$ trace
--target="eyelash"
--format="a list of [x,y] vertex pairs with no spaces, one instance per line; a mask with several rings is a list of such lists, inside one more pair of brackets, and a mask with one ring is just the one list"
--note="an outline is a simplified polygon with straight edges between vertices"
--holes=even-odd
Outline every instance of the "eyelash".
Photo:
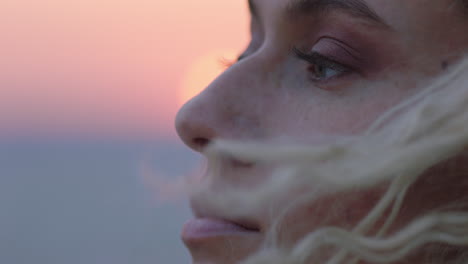
[[326,80],[313,79],[313,81],[319,82],[320,81],[327,81],[333,79],[339,78],[347,74],[354,72],[352,68],[337,61],[321,54],[317,52],[305,52],[297,48],[293,48],[292,52],[293,52],[295,56],[301,60],[306,61],[312,67],[316,66],[334,70],[338,72],[338,76],[335,76]]
[[[309,63],[311,67],[316,66],[331,69],[338,72],[338,76],[335,76],[326,80],[320,80],[317,78],[313,78],[313,82],[325,82],[331,80],[329,79],[334,79],[339,78],[345,75],[354,71],[352,68],[323,55],[317,52],[305,52],[295,47],[292,49],[292,53],[298,58]],[[235,64],[247,56],[245,54],[241,54],[236,60],[231,60],[224,58],[220,59],[220,64],[227,69],[231,67]]]
[[241,53],[236,59],[228,59],[224,57],[223,57],[218,61],[219,65],[225,69],[226,70],[228,69],[242,60],[249,56],[245,53]]
[[230,59],[223,57],[222,58],[218,60],[218,62],[221,67],[225,69],[227,69],[231,67],[239,61],[239,59]]

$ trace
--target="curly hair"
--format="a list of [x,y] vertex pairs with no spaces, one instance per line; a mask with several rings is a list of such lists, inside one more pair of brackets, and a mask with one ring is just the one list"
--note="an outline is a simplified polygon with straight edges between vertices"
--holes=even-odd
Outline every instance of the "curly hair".
[[[220,153],[261,162],[282,162],[290,167],[276,173],[268,183],[258,188],[254,192],[231,190],[216,194],[202,190],[213,207],[222,208],[231,215],[238,217],[252,209],[267,204],[284,191],[305,188],[312,190],[318,186],[325,186],[333,191],[343,192],[357,188],[361,190],[378,185],[383,182],[389,182],[388,188],[376,205],[357,225],[349,228],[337,226],[325,226],[311,231],[292,248],[281,247],[278,231],[287,212],[297,205],[313,201],[318,197],[311,191],[300,199],[292,201],[291,207],[281,208],[281,212],[267,236],[267,241],[261,250],[241,264],[301,264],[305,263],[348,264],[363,261],[367,263],[401,263],[415,257],[430,259],[429,263],[448,263],[457,264],[468,263],[468,214],[464,196],[444,209],[436,208],[414,219],[405,226],[398,227],[397,232],[389,232],[404,208],[410,188],[416,185],[423,172],[434,165],[457,155],[468,149],[468,58],[435,80],[430,86],[399,104],[380,117],[363,136],[334,143],[330,146],[286,147],[256,144],[243,144],[232,142],[215,142],[209,151],[209,159]],[[455,184],[468,187],[468,183],[466,179]],[[444,181],[448,180],[447,175],[442,175]],[[244,204],[244,208],[232,205]],[[439,173],[434,173],[434,177],[438,177]],[[329,165],[323,163],[324,158]],[[460,175],[467,171],[459,171]]]

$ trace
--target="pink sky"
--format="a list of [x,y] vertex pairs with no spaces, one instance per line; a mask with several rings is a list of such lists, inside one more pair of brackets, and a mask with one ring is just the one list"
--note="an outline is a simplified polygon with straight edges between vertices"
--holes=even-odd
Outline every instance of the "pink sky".
[[214,50],[241,50],[247,43],[248,24],[245,1],[194,0],[180,1],[136,0],[13,0],[0,2],[0,136],[28,135],[65,136],[143,138],[161,139],[174,137],[173,119],[179,105],[178,97],[184,77],[197,59]]

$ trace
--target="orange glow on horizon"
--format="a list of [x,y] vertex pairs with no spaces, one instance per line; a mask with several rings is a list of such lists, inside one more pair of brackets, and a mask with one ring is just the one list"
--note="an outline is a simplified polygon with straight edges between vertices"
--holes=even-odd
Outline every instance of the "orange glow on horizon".
[[[0,1],[0,34],[2,38],[0,56],[0,138],[5,135],[30,134],[84,134],[104,136],[131,135],[127,137],[174,137],[173,119],[182,102],[196,94],[212,81],[222,70],[217,61],[221,56],[230,56],[225,51],[239,51],[248,44],[248,25],[247,0],[235,1],[203,0],[198,1],[98,0],[17,0],[11,1]],[[210,54],[216,51],[222,50],[221,54]]]
[[225,71],[228,65],[223,65],[229,63],[235,60],[237,56],[237,52],[232,50],[214,50],[194,60],[194,61],[188,70],[185,77],[183,78],[181,87],[179,93],[179,102],[181,106],[189,100],[197,95],[209,85],[214,80]]

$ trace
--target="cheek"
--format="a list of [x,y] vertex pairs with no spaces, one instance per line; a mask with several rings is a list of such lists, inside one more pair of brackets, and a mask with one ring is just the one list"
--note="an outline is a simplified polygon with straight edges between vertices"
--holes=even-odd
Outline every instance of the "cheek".
[[399,215],[398,222],[395,229],[407,224],[414,219],[423,215],[435,212],[460,211],[468,211],[468,176],[468,148],[464,152],[427,170],[409,190],[402,207]]
[[403,100],[417,89],[407,89],[394,83],[388,84],[377,85],[364,85],[361,87],[355,87],[343,88],[343,91],[334,92],[324,91],[314,87],[310,87],[311,90],[289,94],[285,101],[279,105],[288,105],[276,114],[278,124],[273,124],[277,130],[277,134],[288,135],[292,138],[298,139],[302,141],[308,141],[324,135],[355,135],[363,132],[383,113]]
[[[299,198],[299,192],[292,192],[277,210],[294,206],[285,215],[279,226],[278,240],[283,248],[291,248],[301,239],[319,229],[325,227],[332,226],[351,231],[364,219],[380,200],[387,190],[389,184],[382,184],[371,189],[365,190],[355,190],[337,194],[321,195],[315,200],[300,204],[294,204]],[[393,234],[400,230],[419,217],[436,211],[466,211],[468,207],[466,195],[468,191],[468,180],[466,176],[468,171],[468,148],[463,154],[440,164],[426,171],[408,191],[400,211],[395,221],[387,232]],[[382,227],[390,212],[391,206],[383,214],[367,234],[374,234]]]
[[[329,226],[334,226],[350,230],[358,224],[369,212],[377,203],[385,191],[386,186],[380,186],[367,190],[360,190],[350,191],[345,193],[333,194],[322,196],[316,200],[302,204],[295,205],[293,210],[287,213],[280,226],[279,241],[286,247],[292,246],[306,235],[322,227]],[[291,196],[290,203],[292,203],[297,195]]]

